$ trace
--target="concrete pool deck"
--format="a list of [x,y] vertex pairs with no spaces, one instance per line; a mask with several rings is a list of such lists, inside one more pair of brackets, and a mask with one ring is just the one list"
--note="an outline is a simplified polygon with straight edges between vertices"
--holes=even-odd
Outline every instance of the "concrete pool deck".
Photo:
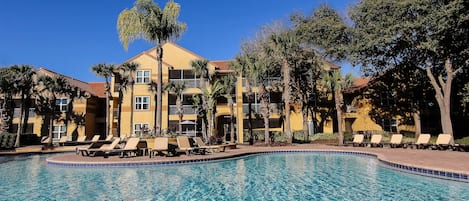
[[268,147],[258,146],[238,145],[238,149],[227,149],[226,152],[220,152],[204,155],[192,155],[190,156],[182,155],[174,157],[156,157],[150,158],[147,156],[143,156],[123,158],[119,158],[119,156],[111,156],[105,159],[103,156],[89,157],[78,155],[73,153],[56,156],[47,159],[49,164],[69,166],[106,166],[149,165],[198,162],[229,158],[257,153],[288,151],[316,151],[325,152],[323,151],[343,152],[351,154],[359,153],[363,153],[376,156],[381,161],[392,168],[400,170],[409,171],[417,174],[429,171],[438,176],[443,174],[443,178],[449,173],[452,178],[454,173],[458,177],[464,177],[464,181],[469,182],[469,152],[446,151],[414,149],[392,148],[374,148],[362,147],[340,146],[305,144],[296,144],[289,146]]

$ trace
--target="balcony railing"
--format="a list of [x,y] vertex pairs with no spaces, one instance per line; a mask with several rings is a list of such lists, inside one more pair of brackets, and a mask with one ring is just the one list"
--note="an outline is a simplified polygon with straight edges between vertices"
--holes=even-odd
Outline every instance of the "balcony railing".
[[188,88],[201,88],[199,87],[200,83],[200,80],[198,79],[170,79],[170,82],[172,82],[176,84],[179,83],[183,82],[185,83],[185,87]]
[[346,108],[346,113],[357,113],[357,108],[349,105],[347,105]]
[[[193,105],[183,105],[183,114],[196,114],[196,110]],[[170,105],[169,108],[169,114],[172,115],[177,115],[178,113],[178,107],[175,105]]]
[[[268,86],[275,85],[275,84],[280,82],[282,81],[280,77],[271,77],[264,80],[267,87]],[[246,88],[247,82],[246,78],[243,78],[242,81],[242,86]],[[258,87],[259,85],[259,83],[250,83],[251,85],[251,87]]]
[[117,109],[113,109],[113,117],[114,119],[118,119],[119,117],[119,110]]
[[[280,111],[279,108],[282,105],[278,103],[270,103],[269,106],[269,110],[270,114],[279,114]],[[252,105],[251,103],[251,108],[253,113],[261,114],[262,112],[262,108],[261,104],[257,103],[253,103]],[[248,114],[249,112],[249,105],[246,103],[244,103],[243,106],[243,112],[244,114]]]
[[[19,118],[21,114],[20,108],[14,108],[13,118]],[[35,117],[36,113],[35,115],[35,108],[29,108],[29,117]]]

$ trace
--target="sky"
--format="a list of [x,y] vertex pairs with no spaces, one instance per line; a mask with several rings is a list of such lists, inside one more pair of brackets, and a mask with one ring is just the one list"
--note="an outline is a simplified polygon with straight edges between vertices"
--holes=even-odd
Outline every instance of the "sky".
[[[87,82],[100,82],[104,80],[96,76],[91,70],[91,66],[100,63],[110,63],[119,64],[143,51],[150,49],[153,45],[143,40],[137,40],[130,44],[126,52],[118,38],[116,24],[119,13],[126,8],[131,8],[136,0],[21,0],[0,0],[0,68],[17,64],[27,64],[36,67],[43,67],[61,74]],[[321,4],[328,4],[345,16],[351,0],[203,0],[175,0],[181,7],[179,21],[187,23],[187,29],[180,39],[175,42],[185,48],[209,60],[230,60],[239,52],[242,41],[253,37],[260,27],[281,19],[287,19],[294,12],[300,12],[308,15]],[[154,0],[160,7],[164,7],[166,0]],[[350,64],[340,64],[344,67],[344,71],[350,71]]]

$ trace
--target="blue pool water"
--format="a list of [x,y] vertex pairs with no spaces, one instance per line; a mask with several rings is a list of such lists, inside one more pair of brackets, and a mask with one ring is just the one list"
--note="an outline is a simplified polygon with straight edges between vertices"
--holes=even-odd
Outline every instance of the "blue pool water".
[[276,154],[255,155],[216,162],[124,168],[67,168],[47,165],[45,158],[51,156],[30,156],[0,157],[0,200],[452,200],[469,200],[469,184],[426,177],[394,171],[381,166],[376,158],[336,154],[306,153],[274,153]]

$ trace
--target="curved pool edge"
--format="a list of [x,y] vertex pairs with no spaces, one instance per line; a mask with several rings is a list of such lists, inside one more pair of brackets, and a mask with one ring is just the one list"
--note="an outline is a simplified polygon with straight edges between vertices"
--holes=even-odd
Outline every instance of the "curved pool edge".
[[93,167],[97,168],[114,167],[132,167],[145,166],[166,165],[189,164],[193,163],[210,162],[220,161],[228,159],[232,159],[251,155],[281,153],[315,153],[338,154],[352,155],[370,157],[376,158],[384,167],[403,172],[425,176],[443,179],[469,183],[469,174],[455,171],[450,171],[436,168],[432,168],[415,165],[401,163],[387,159],[384,155],[362,151],[331,150],[296,149],[295,150],[283,149],[279,150],[270,150],[246,152],[220,156],[207,155],[209,157],[200,158],[164,161],[153,160],[151,161],[146,160],[130,161],[123,159],[124,161],[104,161],[97,162],[69,161],[59,160],[55,157],[47,158],[46,161],[48,165],[63,167]]

